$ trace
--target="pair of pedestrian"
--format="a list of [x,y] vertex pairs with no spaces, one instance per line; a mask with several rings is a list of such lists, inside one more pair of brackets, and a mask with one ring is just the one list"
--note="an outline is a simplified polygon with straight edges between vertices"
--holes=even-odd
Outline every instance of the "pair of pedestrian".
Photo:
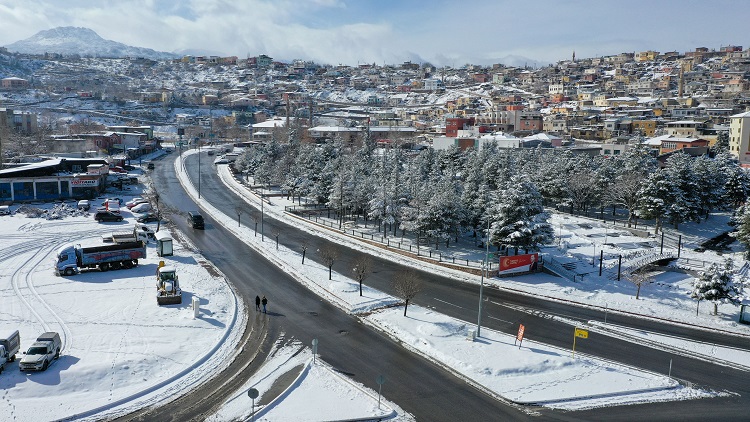
[[268,301],[266,297],[264,295],[262,299],[258,296],[257,295],[255,299],[256,307],[256,311],[260,311],[260,308],[261,304],[263,308],[262,310],[264,314],[267,313],[267,309],[266,311]]

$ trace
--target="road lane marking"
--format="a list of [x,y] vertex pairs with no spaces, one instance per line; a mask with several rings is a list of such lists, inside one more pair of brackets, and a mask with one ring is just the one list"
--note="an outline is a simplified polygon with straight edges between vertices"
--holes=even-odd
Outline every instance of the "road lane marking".
[[487,317],[495,320],[504,322],[509,324],[513,324],[513,322],[512,322],[498,318],[488,315],[486,315]]
[[460,306],[443,300],[435,298],[433,298],[433,299],[446,304],[462,309],[464,308]]

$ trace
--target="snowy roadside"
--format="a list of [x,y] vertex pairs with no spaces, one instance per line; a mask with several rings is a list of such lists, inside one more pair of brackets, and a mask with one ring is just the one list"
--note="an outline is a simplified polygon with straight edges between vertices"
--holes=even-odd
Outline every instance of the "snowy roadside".
[[[311,261],[301,267],[301,253],[277,244],[270,238],[264,240],[249,227],[238,226],[236,219],[221,213],[205,201],[198,204],[219,223],[313,291],[350,313],[358,314],[363,321],[376,326],[410,348],[492,394],[512,402],[540,404],[560,408],[583,408],[641,401],[670,400],[709,396],[716,393],[684,387],[665,376],[582,355],[573,358],[565,351],[535,343],[533,347],[515,348],[512,336],[486,330],[486,335],[474,342],[466,341],[466,335],[472,324],[416,307],[409,307],[417,316],[402,317],[403,308],[389,307],[401,300],[367,287],[359,297],[359,283],[335,271],[329,281],[328,268]],[[184,172],[176,166],[181,182],[195,201],[197,193],[187,180]],[[237,182],[229,185],[249,201],[257,203]],[[547,384],[548,388],[530,388],[528,374],[534,374],[534,385]],[[233,179],[224,166],[220,166],[220,173],[225,181]],[[283,214],[283,210],[268,205],[269,212]],[[574,380],[581,383],[568,389],[563,386]],[[496,357],[509,355],[515,358],[499,361]],[[631,382],[611,382],[614,376]],[[321,355],[325,358],[325,346],[321,345]],[[519,365],[509,363],[515,360]]]
[[675,354],[703,360],[709,362],[750,372],[750,351],[703,342],[693,341],[671,336],[595,321],[590,321],[589,325],[592,331],[597,331],[610,336],[670,351]]

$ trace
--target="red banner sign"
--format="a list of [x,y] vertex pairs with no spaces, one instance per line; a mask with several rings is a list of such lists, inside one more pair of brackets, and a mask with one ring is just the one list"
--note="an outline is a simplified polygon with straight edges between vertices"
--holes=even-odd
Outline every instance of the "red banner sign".
[[502,271],[513,269],[525,266],[527,266],[529,270],[538,262],[538,252],[533,254],[528,254],[511,256],[501,257],[500,262],[499,270]]
[[522,342],[524,334],[525,328],[526,327],[522,324],[519,324],[519,327],[516,340],[520,342]]

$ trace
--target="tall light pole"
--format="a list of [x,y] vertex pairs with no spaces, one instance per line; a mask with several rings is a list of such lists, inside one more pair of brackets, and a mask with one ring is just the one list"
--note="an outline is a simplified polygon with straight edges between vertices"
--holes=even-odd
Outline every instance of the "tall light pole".
[[261,186],[261,194],[260,198],[261,204],[261,227],[262,241],[264,241],[264,201],[263,197],[264,191],[264,183],[262,183]]
[[486,254],[482,264],[481,273],[480,289],[479,298],[478,316],[477,329],[477,337],[481,336],[480,335],[481,329],[481,321],[483,304],[483,287],[485,275],[485,271],[487,271],[487,275],[489,275],[488,266],[489,245],[490,237],[490,220],[488,215],[487,228],[487,237],[485,241],[486,250]]
[[199,157],[198,176],[198,189],[199,199],[201,199],[201,148],[200,150],[201,143],[199,139],[198,142],[198,153]]

